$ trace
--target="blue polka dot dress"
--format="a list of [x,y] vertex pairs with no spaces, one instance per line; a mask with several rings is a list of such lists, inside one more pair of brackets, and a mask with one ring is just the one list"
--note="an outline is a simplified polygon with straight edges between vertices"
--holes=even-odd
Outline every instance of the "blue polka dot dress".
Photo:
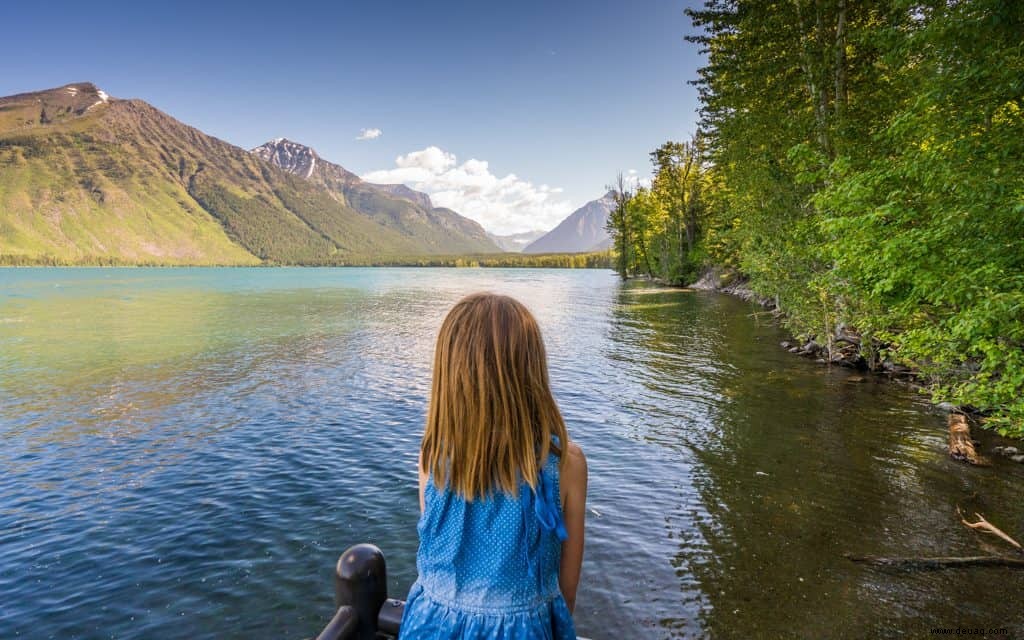
[[399,639],[548,640],[576,639],[573,620],[557,585],[562,543],[566,536],[559,499],[558,458],[552,453],[541,472],[536,492],[523,482],[516,498],[502,493],[468,502],[450,490],[439,491],[430,478],[424,490],[424,511],[418,525],[420,544],[417,556],[418,578],[409,591]]

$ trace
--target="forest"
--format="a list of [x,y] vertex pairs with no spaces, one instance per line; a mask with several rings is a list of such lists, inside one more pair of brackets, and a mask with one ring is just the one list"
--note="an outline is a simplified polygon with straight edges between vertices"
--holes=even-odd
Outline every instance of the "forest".
[[[511,253],[455,255],[399,255],[365,256],[357,255],[315,260],[309,262],[264,260],[261,266],[338,266],[365,267],[376,266],[399,267],[459,267],[502,268],[613,268],[613,259],[611,251],[585,253],[559,254],[533,254]],[[144,261],[107,256],[85,256],[75,260],[48,254],[36,256],[0,253],[0,266],[116,266],[127,267],[150,266],[183,266],[174,262]],[[239,266],[228,263],[210,263],[202,266]]]
[[690,140],[667,142],[651,153],[654,174],[649,186],[638,186],[619,176],[617,206],[609,220],[618,272],[625,277],[643,275],[682,285],[703,277],[742,278],[756,294],[775,303],[793,334],[819,342],[831,355],[840,340],[853,341],[867,367],[895,364],[912,368],[934,399],[978,412],[987,426],[1009,436],[1024,437],[1024,85],[1024,3],[1015,0],[913,1],[795,0],[787,3],[710,0],[700,9],[687,11],[697,31],[686,39],[702,49],[707,60],[694,82],[700,97],[700,124]]

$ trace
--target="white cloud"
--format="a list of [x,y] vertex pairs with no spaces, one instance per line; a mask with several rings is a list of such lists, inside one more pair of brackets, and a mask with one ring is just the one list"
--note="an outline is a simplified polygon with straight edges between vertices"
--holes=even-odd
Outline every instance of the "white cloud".
[[478,222],[492,233],[507,234],[537,229],[551,229],[572,212],[572,205],[561,197],[562,189],[543,184],[536,185],[513,174],[498,177],[491,172],[487,160],[470,159],[459,165],[455,155],[433,146],[397,157],[395,168],[369,172],[361,177],[368,182],[382,184],[401,183],[428,194],[436,206],[450,208]]
[[371,140],[380,137],[383,133],[381,129],[377,128],[363,128],[360,132],[356,139],[357,140]]
[[635,189],[638,187],[650,188],[652,184],[652,178],[648,176],[639,176],[637,169],[629,169],[626,175],[622,176],[625,186],[631,189]]

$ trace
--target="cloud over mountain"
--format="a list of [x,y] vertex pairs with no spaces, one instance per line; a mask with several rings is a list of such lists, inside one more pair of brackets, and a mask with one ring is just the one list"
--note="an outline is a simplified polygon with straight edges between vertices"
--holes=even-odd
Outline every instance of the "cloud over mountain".
[[377,128],[363,128],[360,132],[356,139],[357,140],[372,140],[380,137],[383,133],[381,129]]
[[435,205],[452,209],[480,223],[491,233],[507,234],[542,228],[551,228],[568,215],[573,209],[570,203],[561,196],[562,190],[545,185],[535,185],[511,173],[500,177],[491,172],[488,161],[472,158],[460,164],[456,156],[435,145],[397,157],[394,168],[374,171],[361,176],[366,181],[377,183],[402,183],[429,194]]

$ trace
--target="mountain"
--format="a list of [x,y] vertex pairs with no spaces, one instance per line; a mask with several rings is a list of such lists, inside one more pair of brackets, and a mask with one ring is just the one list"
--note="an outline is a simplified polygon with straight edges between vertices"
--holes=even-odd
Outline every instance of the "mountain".
[[602,198],[589,202],[575,211],[552,230],[523,249],[523,253],[570,253],[605,250],[611,247],[611,240],[606,229],[608,218],[615,206],[614,191],[609,191]]
[[429,209],[434,209],[432,202],[427,194],[416,191],[403,184],[375,184],[374,187],[378,190],[392,195],[399,198],[411,201],[422,207]]
[[[115,100],[90,83],[78,83],[47,91],[0,98],[0,254],[30,257],[52,256],[67,260],[91,260],[103,257],[142,262],[256,264],[259,259],[232,239],[224,225],[192,199],[184,179],[170,177],[178,171],[175,157],[161,158],[160,143],[152,144],[139,136],[143,121],[163,120],[149,117],[150,108],[136,102]],[[187,139],[193,134],[182,125],[176,133]],[[197,153],[176,155],[185,161]]]
[[545,234],[547,232],[540,230],[535,230],[513,234],[505,235],[488,234],[491,240],[500,247],[502,251],[509,252],[522,252],[525,247]]
[[[445,209],[425,211],[420,205],[374,189],[337,165],[309,161],[300,175],[184,124],[141,100],[114,99],[91,83],[77,83],[53,89],[0,98],[0,256],[63,261],[185,264],[342,263],[348,258],[495,250],[479,226]],[[293,169],[302,166],[303,159],[295,158]],[[361,197],[351,200],[346,189]],[[380,204],[371,208],[363,200]]]
[[428,196],[403,185],[379,185],[365,182],[339,165],[324,160],[310,147],[282,138],[277,138],[252,150],[254,155],[310,182],[323,188],[340,203],[352,208],[380,224],[416,241],[428,253],[492,253],[500,250],[479,224],[449,209],[434,207]]

